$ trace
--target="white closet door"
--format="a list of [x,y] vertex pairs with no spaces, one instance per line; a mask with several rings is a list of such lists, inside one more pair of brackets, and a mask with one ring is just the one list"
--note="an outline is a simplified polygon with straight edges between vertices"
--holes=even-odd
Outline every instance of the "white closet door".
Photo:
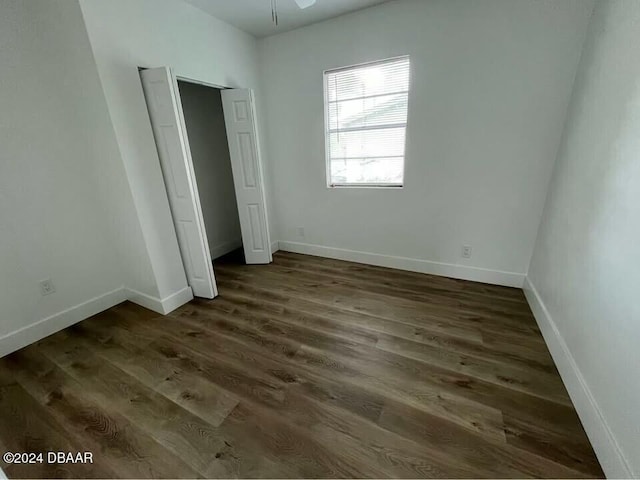
[[175,227],[187,278],[195,296],[213,299],[217,294],[212,262],[209,250],[188,142],[176,79],[169,68],[161,67],[141,71],[141,76],[146,99]]
[[228,89],[221,92],[237,202],[246,263],[251,264],[263,264],[270,263],[272,259],[262,172],[258,143],[258,135],[256,123],[255,107],[252,90],[247,89]]

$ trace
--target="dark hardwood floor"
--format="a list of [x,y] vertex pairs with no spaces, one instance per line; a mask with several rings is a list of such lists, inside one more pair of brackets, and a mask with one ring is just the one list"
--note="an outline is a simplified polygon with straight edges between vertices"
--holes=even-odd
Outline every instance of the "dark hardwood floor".
[[127,302],[0,360],[0,445],[3,451],[92,451],[93,465],[1,465],[9,477],[332,477],[413,477],[599,477],[603,474],[541,336],[521,290],[280,252],[269,266],[245,266],[228,259],[214,265],[221,296],[212,301],[196,300],[164,317]]

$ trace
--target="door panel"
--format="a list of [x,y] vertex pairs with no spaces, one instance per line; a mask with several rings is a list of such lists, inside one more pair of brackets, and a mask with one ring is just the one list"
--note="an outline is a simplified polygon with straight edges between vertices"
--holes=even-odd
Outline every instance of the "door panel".
[[252,91],[247,89],[230,89],[221,91],[233,174],[246,262],[250,264],[266,264],[272,261],[269,232],[260,155],[258,145],[258,134],[256,122],[255,105]]
[[252,238],[252,244],[254,251],[264,251],[266,247],[261,229],[262,219],[260,213],[260,206],[256,204],[249,204],[248,207],[251,228]]
[[188,141],[176,81],[169,68],[162,67],[144,70],[140,73],[149,112],[173,219],[187,278],[195,296],[213,299],[217,294],[212,263],[205,231]]
[[246,133],[239,133],[237,137],[239,144],[239,149],[242,162],[243,182],[245,188],[256,188],[255,169],[254,165],[255,153],[252,147],[252,139],[250,134]]

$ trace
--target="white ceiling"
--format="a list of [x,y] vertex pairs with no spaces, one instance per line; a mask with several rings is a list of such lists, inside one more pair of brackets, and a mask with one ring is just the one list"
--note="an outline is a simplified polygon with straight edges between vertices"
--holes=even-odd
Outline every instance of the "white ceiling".
[[279,23],[276,27],[272,21],[271,8],[271,0],[184,0],[187,2],[216,17],[256,37],[263,37],[283,32],[314,23],[384,2],[390,0],[317,0],[315,5],[303,10],[299,9],[294,0],[276,0]]

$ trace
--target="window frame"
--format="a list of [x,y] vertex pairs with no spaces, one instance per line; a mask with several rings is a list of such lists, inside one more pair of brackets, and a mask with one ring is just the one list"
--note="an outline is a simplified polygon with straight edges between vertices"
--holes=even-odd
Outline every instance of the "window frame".
[[[335,68],[325,69],[323,72],[323,102],[325,153],[325,165],[326,185],[328,189],[339,189],[348,188],[365,189],[369,188],[391,190],[402,190],[406,183],[405,179],[407,156],[407,145],[409,118],[409,97],[411,90],[411,62],[410,55],[406,54],[373,61],[364,62]],[[331,179],[331,162],[329,112],[328,83],[328,74],[352,69],[380,64],[390,63],[401,59],[405,59],[409,60],[409,84],[406,91],[407,97],[407,118],[404,126],[405,130],[404,149],[404,153],[402,167],[402,184],[377,183],[348,183],[332,184]],[[373,130],[371,129],[361,128],[360,130]]]

